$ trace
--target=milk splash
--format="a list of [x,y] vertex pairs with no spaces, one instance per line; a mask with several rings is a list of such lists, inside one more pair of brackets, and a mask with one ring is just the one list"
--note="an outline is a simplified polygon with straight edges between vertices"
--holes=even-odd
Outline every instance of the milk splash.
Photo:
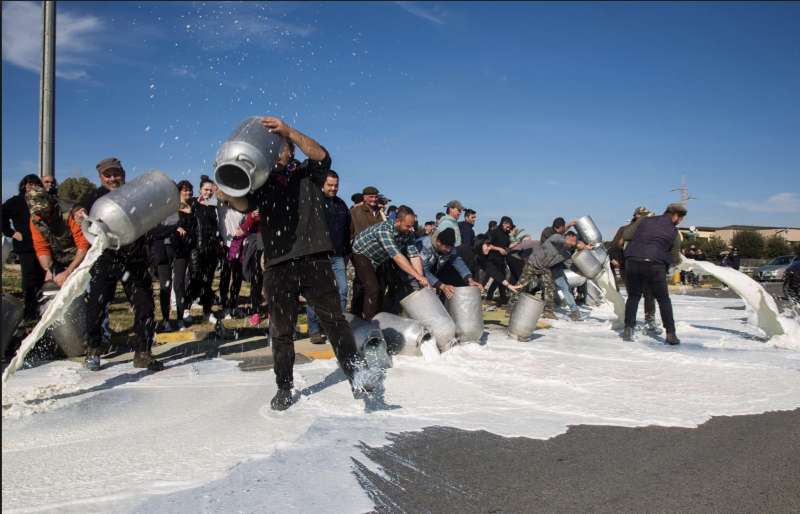
[[27,355],[52,324],[62,319],[66,308],[77,295],[83,294],[91,278],[90,271],[93,264],[101,255],[108,245],[108,238],[104,232],[100,231],[81,264],[74,271],[66,281],[63,286],[49,303],[42,317],[35,327],[22,342],[20,347],[15,356],[10,362],[3,374],[2,380],[5,385],[10,375],[21,367]]
[[772,297],[760,284],[743,273],[732,268],[719,266],[706,261],[698,261],[684,258],[678,268],[682,270],[698,270],[713,276],[725,284],[744,300],[748,314],[748,321],[759,328],[769,337],[783,335],[789,332],[796,332],[795,327],[790,327],[798,323],[781,316],[776,303]]

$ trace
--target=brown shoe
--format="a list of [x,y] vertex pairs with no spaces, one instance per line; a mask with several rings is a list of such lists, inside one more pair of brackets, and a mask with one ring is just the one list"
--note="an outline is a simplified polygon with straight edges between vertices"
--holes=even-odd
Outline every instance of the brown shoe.
[[160,371],[164,369],[163,363],[157,360],[152,356],[151,352],[141,352],[137,351],[134,355],[133,363],[133,367],[138,368],[146,368],[151,371]]
[[549,319],[554,320],[558,319],[554,312],[550,311],[544,311],[541,317],[545,319]]

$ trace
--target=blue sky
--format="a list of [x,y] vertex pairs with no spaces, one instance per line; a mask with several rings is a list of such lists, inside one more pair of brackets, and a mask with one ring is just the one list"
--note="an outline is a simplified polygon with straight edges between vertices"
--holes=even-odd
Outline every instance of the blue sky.
[[[608,238],[639,204],[659,211],[678,197],[674,190],[684,175],[692,195],[688,225],[756,224],[800,226],[800,5],[788,3],[390,3],[177,3],[58,2],[56,177],[83,176],[96,181],[95,162],[112,154],[120,158],[131,176],[155,168],[194,182],[209,170],[218,146],[245,116],[276,114],[326,145],[342,178],[342,197],[373,184],[397,203],[411,204],[424,222],[452,198],[479,211],[478,228],[506,213],[530,232],[537,233],[556,216],[592,215]],[[3,200],[12,195],[21,176],[37,167],[40,3],[3,2],[2,153]]]

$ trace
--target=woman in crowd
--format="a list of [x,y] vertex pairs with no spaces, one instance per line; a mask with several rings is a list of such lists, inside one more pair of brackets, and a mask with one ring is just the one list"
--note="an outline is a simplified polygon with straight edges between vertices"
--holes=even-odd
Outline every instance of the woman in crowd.
[[197,198],[189,201],[197,224],[196,235],[197,239],[195,247],[191,254],[191,281],[189,287],[189,302],[199,297],[203,310],[203,315],[205,320],[215,324],[217,320],[212,313],[212,308],[214,300],[213,281],[220,251],[220,240],[219,236],[216,199],[214,195],[214,184],[208,176],[202,175],[200,182],[200,193]]

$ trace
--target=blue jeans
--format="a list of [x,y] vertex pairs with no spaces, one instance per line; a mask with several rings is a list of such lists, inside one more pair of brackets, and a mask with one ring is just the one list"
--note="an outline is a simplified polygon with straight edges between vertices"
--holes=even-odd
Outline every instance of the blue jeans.
[[[330,259],[332,269],[339,294],[340,304],[343,314],[346,308],[348,293],[348,287],[346,273],[346,266],[344,258],[339,256],[331,256]],[[311,307],[307,305],[308,329],[309,333],[315,333],[320,332],[319,319]]]
[[551,269],[551,271],[556,287],[562,292],[565,301],[570,310],[573,311],[577,310],[577,306],[564,272],[563,268],[559,267]]

